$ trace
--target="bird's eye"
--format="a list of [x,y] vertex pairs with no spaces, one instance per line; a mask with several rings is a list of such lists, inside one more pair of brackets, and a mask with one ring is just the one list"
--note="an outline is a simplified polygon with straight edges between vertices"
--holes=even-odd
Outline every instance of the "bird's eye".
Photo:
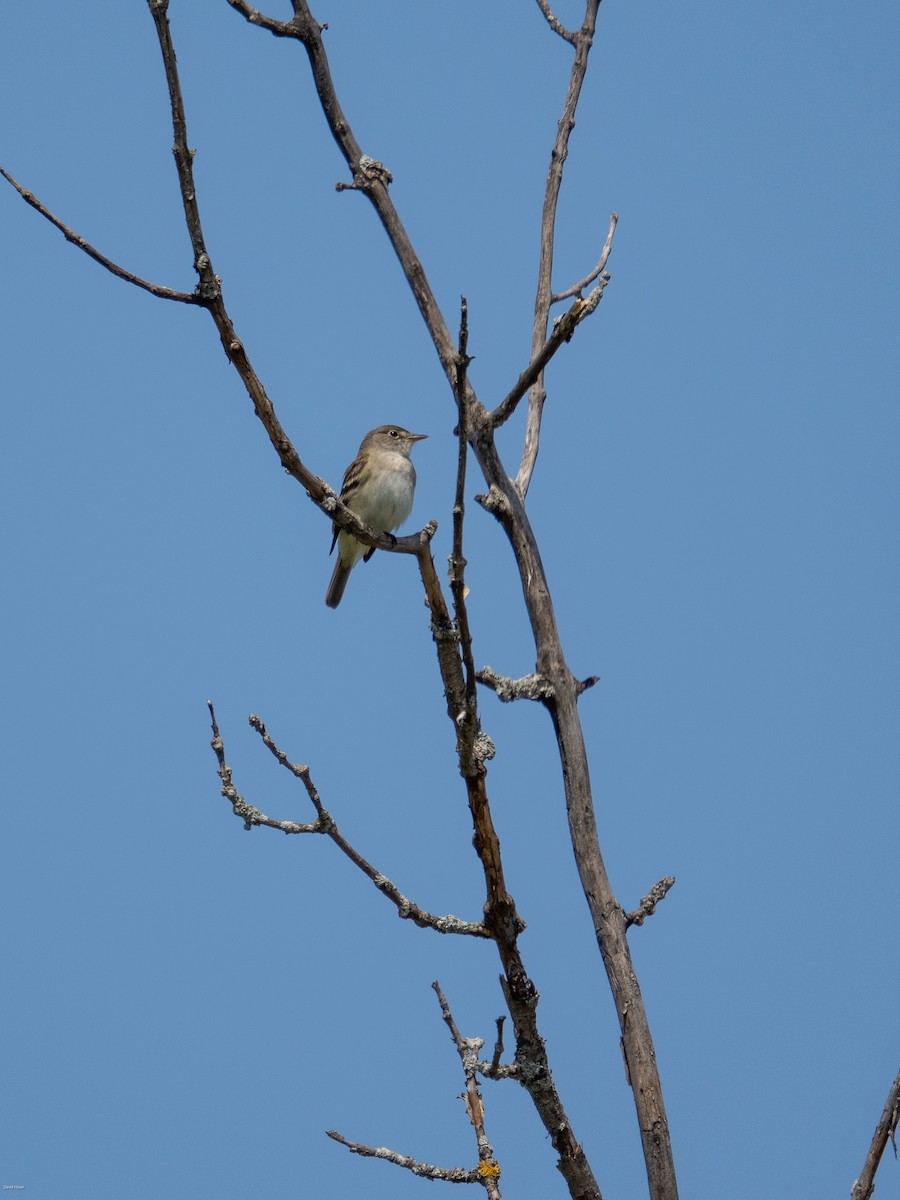
[[389,432],[389,436],[394,439],[396,439],[400,436],[396,429],[391,429]]

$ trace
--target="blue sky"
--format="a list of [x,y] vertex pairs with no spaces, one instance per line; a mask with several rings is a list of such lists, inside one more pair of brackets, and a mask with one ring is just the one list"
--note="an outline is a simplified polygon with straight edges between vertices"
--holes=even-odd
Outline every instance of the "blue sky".
[[[581,702],[604,854],[621,903],[630,908],[664,874],[679,881],[655,917],[630,936],[660,1060],[682,1193],[700,1200],[849,1194],[898,1063],[895,895],[900,840],[898,478],[898,14],[895,5],[606,2],[566,170],[554,283],[564,289],[596,262],[612,209],[620,214],[603,305],[552,364],[539,463],[529,498],[572,670],[603,679]],[[204,702],[213,697],[238,788],[269,815],[309,820],[308,803],[245,723],[257,711],[291,759],[305,761],[345,836],[424,908],[477,919],[483,897],[420,590],[411,560],[381,554],[355,572],[339,611],[326,610],[327,523],[281,470],[204,313],[150,298],[99,270],[6,188],[0,189],[4,398],[0,439],[4,572],[2,743],[7,788],[3,882],[3,1185],[23,1185],[30,1200],[174,1196],[420,1196],[425,1184],[382,1163],[356,1160],[324,1137],[326,1128],[447,1166],[475,1161],[458,1064],[429,985],[439,978],[465,1035],[491,1038],[503,1003],[491,948],[409,928],[328,843],[242,829],[219,794]],[[333,189],[346,174],[316,105],[301,49],[250,28],[221,0],[171,3],[206,237],[238,332],[305,461],[335,486],[367,428],[391,420],[431,436],[414,451],[420,479],[411,526],[437,517],[436,562],[447,559],[455,465],[453,402],[391,251],[365,200]],[[344,108],[363,147],[394,172],[393,196],[451,325],[468,296],[473,382],[485,403],[497,403],[528,360],[541,194],[570,59],[533,4],[343,3],[316,7]],[[170,151],[171,132],[158,47],[144,3],[59,6],[39,23],[24,4],[0,15],[1,164],[91,242],[138,274],[189,291],[194,281]],[[607,1197],[645,1195],[639,1140],[620,1061],[617,1024],[567,843],[559,770],[545,713],[482,695],[483,723],[499,750],[488,776],[510,887],[529,928],[521,942],[560,1090]],[[510,553],[493,521],[471,503],[467,540],[476,661],[515,676],[534,668]],[[485,1085],[488,1123],[508,1196],[563,1196],[551,1149],[524,1092]],[[509,467],[518,464],[521,417],[501,437]],[[883,1164],[879,1193],[898,1189],[894,1157]]]

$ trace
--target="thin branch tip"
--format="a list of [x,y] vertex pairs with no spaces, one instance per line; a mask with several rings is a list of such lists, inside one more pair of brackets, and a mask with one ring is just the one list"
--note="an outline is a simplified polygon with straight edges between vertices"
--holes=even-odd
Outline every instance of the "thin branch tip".
[[327,836],[338,848],[375,886],[394,906],[400,918],[412,921],[415,925],[443,934],[453,934],[491,940],[493,936],[483,922],[469,922],[450,914],[438,915],[429,912],[410,900],[387,876],[380,872],[354,848],[340,832],[331,814],[324,805],[307,764],[292,762],[274,741],[260,716],[254,713],[249,714],[248,723],[257,732],[265,746],[280,765],[301,782],[315,811],[316,821],[302,822],[271,818],[243,798],[234,787],[231,770],[226,761],[224,747],[210,702],[214,734],[212,745],[217,760],[219,777],[222,781],[222,794],[232,806],[232,811],[243,821],[246,831],[258,826],[269,827],[288,835],[315,834]]
[[197,292],[183,292],[150,282],[127,270],[105,256],[53,213],[29,190],[25,188],[4,169],[0,166],[0,173],[27,203],[31,207],[62,233],[68,242],[75,246],[114,276],[139,288],[148,292],[155,297],[192,305],[203,304],[203,300]]
[[327,1130],[325,1135],[347,1148],[350,1152],[361,1156],[378,1158],[408,1170],[418,1176],[429,1179],[458,1183],[473,1183],[481,1181],[477,1170],[471,1171],[464,1168],[440,1168],[384,1147],[377,1147],[351,1141],[335,1130]]
[[592,270],[583,278],[561,293],[551,293],[550,300],[551,305],[576,296],[580,298],[581,292],[598,278],[602,278],[604,287],[610,281],[610,276],[604,274],[606,265],[611,252],[613,238],[618,220],[618,214],[614,212],[611,215],[607,236],[598,261]]

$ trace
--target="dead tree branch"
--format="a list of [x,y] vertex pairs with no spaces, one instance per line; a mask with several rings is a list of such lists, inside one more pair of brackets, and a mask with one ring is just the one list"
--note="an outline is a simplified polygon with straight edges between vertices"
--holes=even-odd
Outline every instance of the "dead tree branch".
[[[294,38],[303,45],[309,60],[313,81],[330,131],[350,171],[353,189],[363,193],[373,206],[397,255],[438,354],[445,375],[452,389],[456,373],[456,349],[451,334],[409,237],[388,193],[390,172],[374,158],[364,153],[338,100],[321,34],[326,27],[315,20],[306,0],[292,0],[294,15],[289,22],[279,22],[266,18],[243,0],[226,1],[249,22],[280,37]],[[376,164],[381,170],[369,170],[371,164]]]
[[[600,0],[586,0],[584,22],[572,41],[575,52],[567,91],[551,156],[541,220],[539,261],[532,334],[532,358],[533,362],[547,338],[547,328],[552,298],[552,275],[558,203],[570,137],[575,124],[575,115],[588,65],[588,59],[593,43]],[[516,481],[523,497],[527,494],[538,454],[541,422],[545,395],[542,369],[531,385],[524,448]]]
[[223,795],[231,804],[235,814],[243,820],[245,829],[249,830],[258,825],[276,829],[286,834],[322,834],[328,836],[347,858],[372,881],[375,886],[396,907],[398,916],[419,926],[447,934],[457,934],[485,938],[493,936],[483,924],[467,922],[452,915],[436,916],[419,907],[403,894],[390,879],[371,865],[340,833],[331,815],[324,806],[311,777],[310,768],[304,764],[292,763],[273,741],[259,717],[251,714],[249,721],[278,762],[302,783],[316,812],[317,820],[311,824],[277,820],[267,816],[244,799],[233,784],[233,772],[226,761],[224,743],[219,730],[212,701],[207,701],[211,719],[213,738],[211,744],[217,760]]
[[454,718],[459,734],[459,743],[463,773],[471,771],[475,762],[477,741],[479,733],[476,676],[472,648],[472,639],[466,601],[468,590],[465,580],[466,561],[463,551],[463,539],[465,508],[465,490],[468,451],[467,370],[471,360],[468,355],[468,306],[465,297],[461,297],[461,310],[456,375],[454,390],[458,417],[456,432],[458,441],[457,476],[453,512],[453,544],[449,564],[449,575],[459,640],[459,647],[465,674],[465,705]]
[[194,305],[202,304],[202,299],[195,293],[185,293],[149,282],[120,266],[104,255],[52,213],[33,193],[22,186],[4,169],[0,166],[0,173],[29,205],[64,234],[66,239],[115,276],[142,289],[159,298]]
[[609,229],[606,240],[599,259],[597,263],[590,273],[562,293],[552,293],[550,300],[551,305],[581,294],[583,290],[602,275],[611,252],[613,237],[618,220],[618,216],[615,212],[611,214]]
[[502,986],[515,1030],[517,1077],[525,1086],[559,1156],[557,1166],[566,1181],[572,1196],[587,1200],[603,1200],[585,1153],[574,1135],[551,1073],[545,1045],[537,1024],[538,993],[523,964],[517,940],[525,926],[506,887],[499,838],[494,825],[488,797],[485,760],[493,755],[493,748],[480,726],[477,710],[477,695],[470,696],[459,646],[459,629],[451,619],[429,553],[423,553],[419,559],[447,704],[447,712],[457,731],[457,751],[461,774],[465,782],[474,829],[473,843],[482,865],[487,897],[484,908],[484,922],[494,938],[504,971]]
[[552,12],[549,5],[548,0],[536,0],[551,29],[567,42],[575,45],[576,35],[564,27],[558,20]]
[[855,1181],[851,1193],[851,1200],[869,1200],[875,1190],[874,1185],[875,1176],[888,1141],[892,1143],[896,1158],[897,1152],[896,1133],[900,1119],[900,1072],[892,1083],[880,1120],[876,1128],[864,1166],[859,1178]]
[[571,840],[578,870],[617,1011],[639,1125],[652,1200],[675,1200],[678,1195],[671,1144],[660,1078],[647,1015],[627,941],[626,915],[615,897],[600,850],[587,754],[576,704],[582,689],[566,663],[541,557],[519,487],[505,474],[493,440],[493,432],[487,423],[476,430],[476,453],[490,483],[489,506],[510,540],[515,556],[537,653],[536,673],[549,684],[549,695],[544,701],[552,720],[560,756]]
[[578,324],[595,310],[609,277],[605,276],[596,292],[596,298],[590,297],[586,300],[578,298],[561,318],[556,319],[551,335],[540,348],[504,399],[490,415],[490,421],[495,428],[503,424],[515,411],[521,398],[542,379],[544,369],[563,344],[570,341]]
[[440,1004],[442,1016],[449,1029],[461,1062],[465,1078],[465,1099],[466,1109],[476,1135],[479,1161],[478,1172],[485,1185],[489,1200],[500,1200],[500,1191],[497,1182],[500,1175],[500,1168],[486,1134],[484,1104],[476,1082],[479,1065],[478,1054],[484,1044],[481,1038],[466,1039],[461,1036],[446,999],[438,982],[434,981],[432,985]]
[[353,1142],[347,1139],[336,1130],[327,1130],[327,1136],[347,1148],[353,1153],[363,1156],[378,1158],[408,1170],[418,1176],[431,1180],[438,1180],[454,1183],[476,1184],[482,1182],[477,1169],[471,1170],[464,1168],[442,1168],[425,1163],[384,1147],[379,1147]]

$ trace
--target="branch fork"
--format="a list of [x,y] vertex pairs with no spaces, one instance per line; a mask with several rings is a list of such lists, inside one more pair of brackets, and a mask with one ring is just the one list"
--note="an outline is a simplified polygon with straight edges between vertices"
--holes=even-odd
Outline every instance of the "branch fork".
[[330,812],[326,809],[312,780],[309,766],[291,761],[272,739],[259,715],[251,714],[249,722],[278,763],[302,783],[316,812],[316,822],[306,823],[270,818],[242,797],[233,783],[233,773],[226,760],[224,744],[216,719],[213,703],[208,700],[213,735],[211,743],[218,765],[218,773],[222,783],[222,795],[231,803],[234,813],[243,820],[245,829],[250,830],[255,826],[264,826],[276,829],[286,834],[320,834],[328,837],[395,907],[400,918],[410,920],[421,928],[428,928],[443,934],[454,934],[489,939],[493,935],[483,923],[465,921],[451,914],[439,915],[431,914],[413,902],[384,874],[376,870],[341,834]]

